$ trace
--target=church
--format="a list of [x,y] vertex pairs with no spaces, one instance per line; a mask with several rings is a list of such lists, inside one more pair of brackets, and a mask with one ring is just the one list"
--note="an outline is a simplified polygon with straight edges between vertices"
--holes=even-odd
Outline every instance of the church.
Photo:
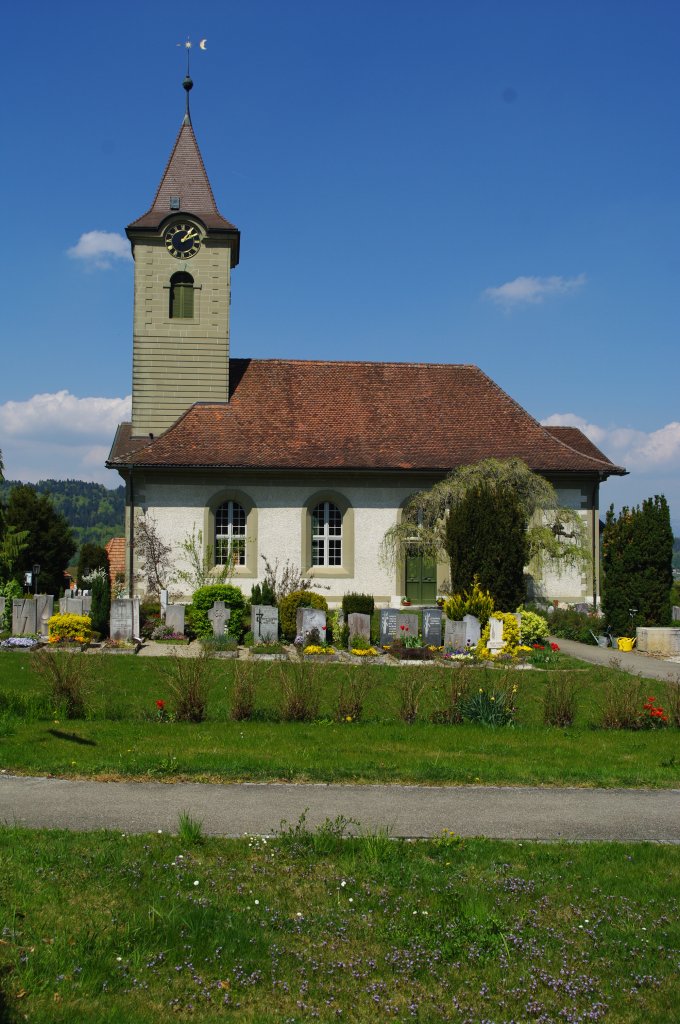
[[186,113],[150,209],[126,228],[134,260],[132,420],[119,425],[106,466],[120,473],[126,485],[126,579],[130,594],[139,588],[140,558],[135,549],[135,522],[147,514],[162,541],[172,547],[174,564],[182,569],[182,542],[199,534],[218,566],[233,562],[233,581],[249,597],[251,586],[263,579],[264,561],[294,564],[321,586],[332,607],[348,592],[372,593],[378,605],[392,603],[405,596],[415,604],[433,603],[449,570],[414,553],[393,569],[379,561],[381,541],[414,493],[429,488],[456,467],[485,459],[519,457],[554,485],[562,505],[579,510],[587,527],[594,572],[548,575],[535,583],[547,599],[566,602],[595,601],[599,593],[599,486],[608,476],[625,474],[574,427],[543,427],[475,365],[230,358],[231,273],[238,266],[240,232],[219,212],[192,126],[188,103],[192,81],[186,75]]

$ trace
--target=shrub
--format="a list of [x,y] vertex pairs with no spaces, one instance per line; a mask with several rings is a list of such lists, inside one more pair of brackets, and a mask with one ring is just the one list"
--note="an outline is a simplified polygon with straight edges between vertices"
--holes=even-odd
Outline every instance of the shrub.
[[422,696],[433,681],[433,677],[423,669],[418,668],[402,667],[398,675],[398,689],[399,701],[398,714],[400,719],[408,724],[412,724],[416,721]]
[[606,729],[626,729],[637,730],[654,723],[648,720],[644,710],[645,700],[645,691],[643,681],[618,672],[613,675],[607,675],[603,689],[603,698],[601,726]]
[[598,635],[602,634],[605,627],[605,621],[602,615],[595,612],[580,612],[572,608],[564,609],[556,608],[549,617],[549,632],[556,637],[593,645],[595,644],[593,634]]
[[346,670],[340,680],[336,715],[336,719],[341,722],[354,722],[360,720],[363,712],[364,702],[370,686],[370,677],[367,671],[360,668],[354,670],[350,669]]
[[557,675],[548,675],[544,696],[543,720],[547,726],[567,727],[573,724],[577,706],[577,688],[575,682],[563,673]]
[[197,657],[184,658],[175,656],[169,659],[159,659],[164,663],[159,671],[168,683],[172,699],[174,720],[183,722],[200,723],[206,719],[208,692],[212,677],[214,663],[204,651]]
[[439,675],[437,691],[438,695],[438,706],[431,716],[433,722],[441,724],[460,724],[463,720],[463,707],[470,696],[475,675],[466,665],[459,668]]
[[517,687],[508,685],[490,689],[470,687],[468,694],[461,700],[460,705],[461,713],[464,721],[491,726],[500,726],[512,724],[516,713],[515,698]]
[[359,613],[372,615],[374,611],[374,598],[370,595],[355,593],[348,593],[343,596],[342,601],[342,609],[346,617],[352,613]]
[[87,585],[91,588],[92,598],[90,616],[93,630],[97,632],[101,637],[108,637],[110,627],[110,584],[108,572],[100,568],[92,571],[85,578]]
[[85,615],[65,614],[54,614],[48,621],[48,638],[50,643],[66,642],[77,643],[87,643],[91,640],[92,628],[90,617]]
[[243,721],[252,719],[254,711],[255,699],[255,681],[257,673],[257,665],[236,662],[230,715],[233,721]]
[[86,686],[89,680],[92,661],[81,656],[74,656],[68,653],[61,653],[47,648],[37,653],[32,663],[39,677],[48,683],[51,698],[56,709],[68,719],[82,719],[85,715]]
[[0,631],[11,631],[12,625],[12,603],[14,599],[20,599],[23,595],[22,589],[19,583],[13,579],[9,579],[0,589],[0,594],[5,597],[5,608],[3,616],[0,619]]
[[521,614],[521,640],[523,644],[531,645],[535,643],[540,643],[548,637],[549,633],[548,622],[543,616],[531,611],[526,610],[521,606],[517,609]]
[[283,721],[310,722],[318,716],[319,700],[319,693],[317,667],[314,663],[298,659],[289,664],[278,666],[277,679],[280,692],[280,713]]
[[444,610],[446,617],[453,621],[460,621],[466,614],[475,615],[479,620],[483,629],[494,610],[494,601],[489,591],[482,588],[477,577],[475,576],[472,587],[448,598],[444,603]]
[[328,605],[325,598],[308,590],[297,590],[281,598],[279,602],[279,614],[282,633],[288,642],[293,642],[296,635],[296,616],[298,607],[311,607],[328,611]]
[[[513,613],[495,612],[493,617],[503,620],[503,635],[504,647],[497,654],[513,657],[517,654],[520,638],[519,626]],[[477,657],[484,659],[492,659],[496,654],[487,648],[487,643],[490,637],[490,622],[485,627],[475,650]]]
[[267,579],[261,584],[256,584],[252,587],[251,594],[251,604],[256,605],[260,605],[275,606],[277,602],[276,599],[276,594],[269,580]]
[[213,636],[213,628],[207,613],[215,602],[222,601],[231,611],[227,631],[229,635],[239,640],[246,630],[245,619],[246,599],[239,588],[229,584],[214,584],[197,589],[193,595],[192,602],[186,610],[186,618],[192,633],[197,637],[202,639]]
[[145,639],[151,639],[154,630],[161,626],[161,608],[159,600],[147,599],[140,603],[140,634]]

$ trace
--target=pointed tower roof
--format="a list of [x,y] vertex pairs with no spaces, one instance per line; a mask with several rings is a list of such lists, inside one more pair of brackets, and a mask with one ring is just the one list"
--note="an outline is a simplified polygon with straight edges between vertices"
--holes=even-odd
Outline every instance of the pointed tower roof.
[[233,266],[238,262],[239,230],[219,213],[196,139],[189,115],[187,111],[150,209],[143,215],[128,226],[127,231],[156,231],[164,219],[173,214],[193,214],[204,223],[209,232],[231,235],[235,242]]

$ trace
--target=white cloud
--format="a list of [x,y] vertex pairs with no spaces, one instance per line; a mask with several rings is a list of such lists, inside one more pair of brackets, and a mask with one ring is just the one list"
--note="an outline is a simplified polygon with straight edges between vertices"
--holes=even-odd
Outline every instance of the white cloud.
[[537,304],[542,303],[546,297],[569,293],[583,286],[586,282],[586,274],[581,274],[576,277],[568,278],[557,276],[546,277],[522,276],[516,278],[497,287],[490,287],[484,290],[484,295],[493,302],[498,305],[509,308],[521,305]]
[[112,260],[131,260],[130,243],[125,237],[117,233],[93,230],[82,234],[76,245],[68,249],[67,253],[71,258],[80,260],[99,269],[110,269],[112,265]]
[[66,390],[54,393],[38,394],[25,401],[9,401],[0,405],[0,431],[6,478],[32,482],[47,478],[62,479],[71,478],[99,481],[112,488],[120,483],[119,476],[103,467],[119,422],[130,419],[131,398],[76,397]]
[[654,471],[658,469],[677,468],[680,472],[680,422],[674,421],[648,433],[632,428],[623,428],[615,426],[605,427],[590,423],[583,418],[572,413],[552,415],[542,420],[543,425],[550,426],[562,425],[577,427],[599,447],[603,449],[609,458],[639,472]]

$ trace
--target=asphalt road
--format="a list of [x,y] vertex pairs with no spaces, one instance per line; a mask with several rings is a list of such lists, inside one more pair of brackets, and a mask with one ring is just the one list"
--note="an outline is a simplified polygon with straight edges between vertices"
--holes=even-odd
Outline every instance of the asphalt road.
[[203,823],[204,833],[215,835],[271,834],[280,830],[282,820],[294,825],[304,812],[309,828],[341,815],[358,823],[353,831],[387,829],[396,838],[434,837],[447,828],[459,835],[548,841],[567,840],[647,841],[680,843],[680,790],[611,790],[514,787],[454,787],[263,784],[229,784],[104,782],[1,775],[0,780],[0,822],[35,828],[62,828],[76,831],[106,829],[132,833],[177,832],[179,812],[186,811]]
[[551,637],[564,653],[589,663],[619,668],[626,672],[646,678],[664,680],[680,684],[680,661],[658,658],[635,651],[625,652],[610,648],[602,648],[560,638]]

